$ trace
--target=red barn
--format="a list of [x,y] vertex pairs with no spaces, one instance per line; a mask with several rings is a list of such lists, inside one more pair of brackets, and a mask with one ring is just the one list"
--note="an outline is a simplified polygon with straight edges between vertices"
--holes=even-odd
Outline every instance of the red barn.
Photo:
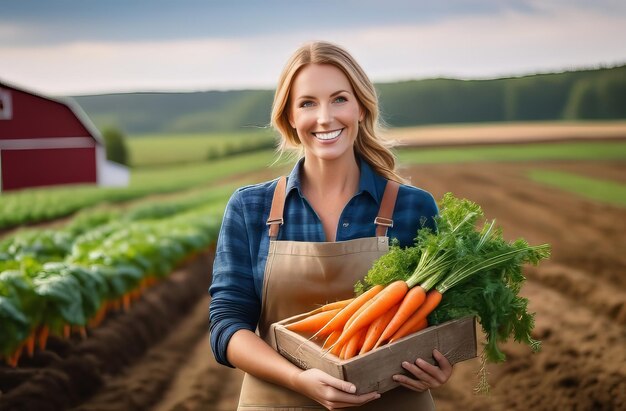
[[127,185],[129,178],[128,168],[107,160],[103,140],[97,129],[78,105],[67,99],[50,98],[12,86],[0,81],[0,192],[30,187],[73,184]]

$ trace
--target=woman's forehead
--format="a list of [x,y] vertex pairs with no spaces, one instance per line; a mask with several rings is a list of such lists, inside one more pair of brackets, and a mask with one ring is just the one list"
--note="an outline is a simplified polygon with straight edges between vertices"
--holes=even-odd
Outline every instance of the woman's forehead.
[[348,78],[342,70],[335,66],[330,64],[308,64],[300,69],[292,82],[291,91],[292,96],[297,97],[303,95],[330,95],[340,90],[344,90],[352,93],[353,91],[351,84]]

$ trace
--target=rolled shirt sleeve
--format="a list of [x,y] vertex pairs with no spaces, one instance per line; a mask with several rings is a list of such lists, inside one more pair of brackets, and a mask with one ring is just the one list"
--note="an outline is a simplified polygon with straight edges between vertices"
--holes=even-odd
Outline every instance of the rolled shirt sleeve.
[[212,281],[209,291],[211,298],[209,313],[210,325],[210,343],[216,360],[223,365],[232,366],[227,360],[226,351],[230,339],[235,332],[241,329],[255,330],[260,314],[261,302],[256,292],[252,270],[253,261],[242,204],[241,191],[236,191],[228,202],[221,226],[213,268]]

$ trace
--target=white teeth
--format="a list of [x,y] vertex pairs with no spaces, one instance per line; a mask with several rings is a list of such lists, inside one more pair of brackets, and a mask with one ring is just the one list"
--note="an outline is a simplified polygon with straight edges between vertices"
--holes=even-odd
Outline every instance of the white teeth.
[[330,140],[336,138],[341,133],[343,129],[342,129],[331,132],[325,133],[313,133],[316,137],[317,138],[321,140]]

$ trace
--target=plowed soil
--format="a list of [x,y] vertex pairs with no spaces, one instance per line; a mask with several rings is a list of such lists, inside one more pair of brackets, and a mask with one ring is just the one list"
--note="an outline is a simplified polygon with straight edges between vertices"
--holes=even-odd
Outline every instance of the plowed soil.
[[[541,163],[471,164],[415,166],[402,171],[411,178],[412,184],[426,189],[439,199],[447,190],[482,205],[487,218],[496,218],[508,239],[523,237],[533,244],[550,243],[553,248],[551,260],[525,270],[528,280],[522,291],[530,300],[530,310],[536,313],[535,337],[543,342],[542,351],[533,355],[528,348],[512,342],[506,344],[507,362],[488,366],[491,393],[486,396],[473,394],[480,360],[470,360],[456,365],[451,380],[433,393],[439,410],[626,410],[626,209],[603,204],[532,182],[525,177],[526,170],[541,168],[563,170],[625,183],[626,163]],[[207,340],[207,320],[210,259],[198,261],[194,269],[182,271],[152,290],[127,313],[111,319],[86,340],[56,341],[49,349],[23,361],[17,370],[0,369],[0,410],[144,410],[148,411],[231,410],[236,408],[241,372],[215,364]]]

